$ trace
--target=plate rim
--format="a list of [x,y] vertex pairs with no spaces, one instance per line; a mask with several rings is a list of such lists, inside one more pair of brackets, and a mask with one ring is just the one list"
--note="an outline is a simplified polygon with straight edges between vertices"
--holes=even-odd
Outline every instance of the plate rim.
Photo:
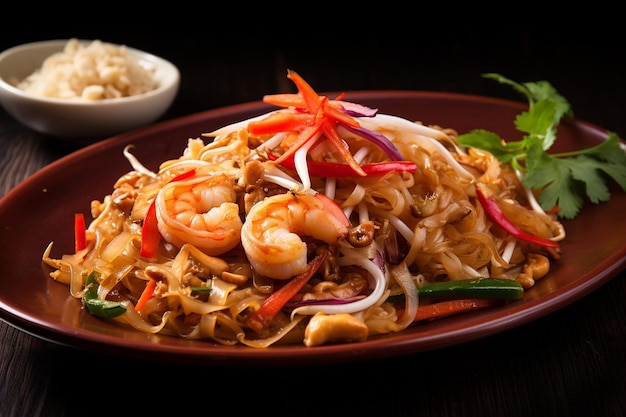
[[[290,345],[286,346],[276,345],[266,349],[248,348],[241,346],[231,348],[204,341],[194,341],[193,346],[184,350],[176,344],[137,344],[119,337],[93,332],[59,331],[58,327],[51,327],[46,321],[28,315],[11,306],[0,293],[0,319],[33,336],[69,347],[144,359],[157,359],[161,361],[198,363],[203,361],[217,365],[239,366],[302,364],[309,362],[314,364],[377,359],[431,350],[467,342],[508,330],[545,316],[574,302],[598,288],[616,276],[626,265],[626,242],[611,256],[616,259],[607,260],[610,266],[597,273],[593,278],[565,290],[560,289],[539,299],[527,301],[512,308],[510,303],[506,309],[496,307],[470,314],[461,323],[469,321],[473,317],[494,316],[491,320],[481,322],[469,332],[462,332],[454,343],[444,340],[446,333],[437,334],[421,339],[423,345],[415,347],[415,334],[402,332],[369,339],[364,342],[341,345],[341,349],[334,345],[318,346],[311,348]],[[166,129],[173,130],[200,120],[209,119],[224,114],[261,113],[275,108],[260,101],[253,101],[203,111],[164,121],[112,137],[81,148],[46,165],[25,179],[0,198],[0,215],[18,198],[44,177],[55,173],[70,162],[77,163],[89,156],[105,153],[136,138]],[[487,103],[522,109],[527,108],[525,103],[501,98],[469,94],[412,90],[361,90],[345,92],[347,101],[361,102],[366,98],[374,100],[382,98],[456,100]],[[583,120],[570,119],[574,123],[599,132],[605,132],[605,129]],[[394,341],[392,348],[388,348],[387,338]],[[207,344],[217,346],[214,350],[207,349]],[[330,96],[337,93],[324,93]],[[547,307],[545,301],[551,301]]]

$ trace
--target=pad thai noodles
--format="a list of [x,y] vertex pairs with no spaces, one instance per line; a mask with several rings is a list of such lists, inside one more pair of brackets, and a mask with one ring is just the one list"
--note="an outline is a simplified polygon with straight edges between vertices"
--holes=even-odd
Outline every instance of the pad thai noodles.
[[[294,70],[287,73],[298,89],[298,93],[267,95],[263,100],[279,109],[190,139],[179,158],[162,162],[157,173],[145,168],[128,147],[123,152],[132,168],[114,184],[111,194],[91,203],[92,220],[86,224],[81,214],[76,214],[76,252],[52,258],[52,241],[45,250],[42,260],[53,268],[50,277],[69,286],[70,295],[81,300],[90,313],[148,333],[263,348],[276,344],[299,343],[309,346],[363,341],[376,335],[399,332],[422,321],[508,301],[495,297],[466,295],[457,300],[429,298],[427,289],[438,284],[472,285],[488,279],[520,288],[522,292],[548,273],[551,262],[558,259],[565,232],[555,215],[542,209],[515,170],[486,151],[459,146],[455,129],[424,125],[351,102],[318,95]],[[438,313],[427,315],[431,306],[439,306]]]

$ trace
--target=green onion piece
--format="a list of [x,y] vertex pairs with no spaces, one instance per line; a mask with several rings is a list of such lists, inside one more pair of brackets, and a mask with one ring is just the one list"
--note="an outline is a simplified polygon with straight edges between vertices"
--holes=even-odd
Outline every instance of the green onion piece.
[[83,298],[83,303],[85,307],[86,307],[90,314],[103,318],[111,318],[119,316],[126,312],[126,308],[120,303],[107,300],[93,299],[87,299],[87,300]]
[[209,287],[195,286],[191,286],[192,293],[209,293],[213,290],[211,289],[213,288]]
[[418,289],[419,296],[423,298],[487,298],[494,299],[515,300],[523,298],[524,290],[520,283],[512,279],[500,278],[479,278],[475,279],[453,280],[442,282],[428,282]]
[[87,290],[82,297],[82,302],[83,304],[90,314],[103,318],[111,318],[119,316],[126,312],[126,308],[121,303],[107,300],[102,300],[97,297],[98,283],[95,277],[95,273],[91,272],[87,278],[86,283]]
[[[520,283],[512,279],[500,278],[490,278],[482,277],[482,278],[454,280],[439,282],[428,282],[418,288],[418,294],[420,298],[427,299],[459,299],[476,298],[489,299],[512,300],[522,299],[524,294],[524,290]],[[389,297],[387,301],[396,304],[404,302],[404,294],[395,294]]]

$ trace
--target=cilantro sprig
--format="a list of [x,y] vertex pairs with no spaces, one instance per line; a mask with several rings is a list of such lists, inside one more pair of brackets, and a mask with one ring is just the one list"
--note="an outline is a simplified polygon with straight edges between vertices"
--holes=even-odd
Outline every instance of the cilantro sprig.
[[518,83],[496,73],[487,73],[482,76],[510,86],[528,98],[529,109],[516,116],[514,123],[517,130],[524,133],[522,140],[506,142],[497,134],[480,128],[459,136],[458,140],[461,145],[486,150],[495,155],[501,163],[509,163],[522,174],[522,183],[529,188],[541,191],[538,201],[544,210],[550,210],[558,206],[558,217],[572,219],[576,217],[584,204],[585,196],[594,204],[610,200],[611,193],[606,181],[608,176],[616,181],[622,189],[626,192],[626,154],[615,132],[607,132],[607,139],[598,145],[589,148],[563,153],[547,153],[556,140],[557,126],[565,115],[573,117],[573,112],[568,101],[558,93],[548,81]]

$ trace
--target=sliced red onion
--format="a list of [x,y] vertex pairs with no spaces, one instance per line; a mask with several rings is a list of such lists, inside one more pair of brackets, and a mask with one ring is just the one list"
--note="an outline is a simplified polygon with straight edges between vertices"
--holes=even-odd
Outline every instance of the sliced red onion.
[[[390,140],[380,133],[367,129],[361,127],[357,128],[340,123],[339,124],[347,130],[355,134],[368,140],[376,145],[384,151],[388,155],[391,160],[397,161],[406,160],[400,152]],[[349,102],[340,102],[346,114],[353,117],[373,117],[377,115],[379,109],[369,107],[355,103]]]
[[343,256],[338,259],[339,266],[353,265],[361,267],[370,273],[374,282],[372,293],[364,298],[342,304],[307,305],[298,307],[292,311],[291,315],[293,318],[296,314],[311,315],[321,312],[328,314],[349,313],[349,314],[364,310],[372,306],[382,297],[387,286],[387,279],[385,274],[376,263],[375,261],[365,258],[349,256]]
[[380,133],[361,127],[356,128],[339,122],[340,126],[352,133],[361,137],[373,143],[377,146],[393,161],[401,161],[405,160],[404,156],[400,152],[390,140]]
[[383,254],[378,250],[376,250],[376,254],[373,260],[372,260],[381,270],[384,274],[386,272],[385,270],[385,266]]
[[341,101],[340,104],[343,108],[345,113],[353,117],[373,117],[377,114],[378,110],[377,108],[372,108],[355,103]]
[[294,308],[305,306],[318,305],[318,306],[325,305],[337,305],[348,304],[359,300],[364,297],[352,297],[343,299],[339,298],[317,299],[312,299],[296,301],[285,304],[285,308],[289,309]]

